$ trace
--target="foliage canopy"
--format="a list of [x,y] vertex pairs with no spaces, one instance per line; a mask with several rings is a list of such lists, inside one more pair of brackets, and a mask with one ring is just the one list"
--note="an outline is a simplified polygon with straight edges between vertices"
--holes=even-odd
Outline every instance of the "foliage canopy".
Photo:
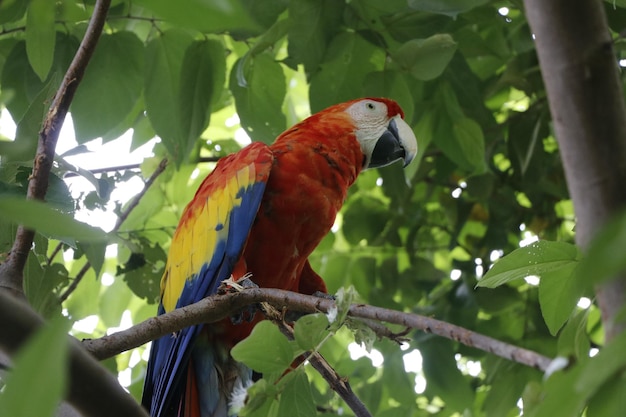
[[[70,109],[78,147],[56,157],[45,205],[23,202],[43,116],[83,36],[93,8],[93,1],[3,0],[0,6],[0,102],[18,126],[14,137],[0,139],[0,259],[10,250],[18,222],[39,230],[25,272],[25,292],[34,308],[49,319],[65,316],[73,323],[91,319],[94,331],[86,334],[74,325],[74,336],[94,338],[123,323],[137,323],[155,314],[160,279],[170,239],[181,211],[213,164],[200,161],[233,153],[246,143],[244,132],[253,140],[269,142],[295,122],[334,103],[363,96],[388,96],[400,102],[420,144],[419,163],[404,171],[398,166],[364,172],[352,189],[335,227],[312,256],[311,262],[333,293],[353,285],[363,303],[432,316],[547,355],[569,357],[575,365],[544,380],[540,372],[449,340],[422,333],[411,333],[404,348],[387,340],[373,341],[371,334],[330,327],[324,315],[306,318],[293,344],[271,326],[260,326],[252,337],[271,345],[261,351],[244,343],[232,354],[261,371],[280,374],[297,350],[318,348],[376,416],[516,416],[522,403],[524,416],[579,416],[617,416],[624,398],[623,355],[626,339],[620,336],[590,360],[590,348],[605,344],[598,307],[579,303],[581,297],[593,298],[590,282],[623,267],[622,256],[605,255],[622,249],[623,223],[602,236],[585,260],[573,244],[575,219],[567,190],[531,32],[519,1],[338,0],[241,0],[221,1],[113,0],[103,34]],[[293,373],[276,385],[264,379],[255,385],[246,416],[288,416],[297,408],[305,415],[336,415],[344,406],[320,377],[308,369]],[[95,174],[75,165],[71,157],[85,152],[95,138],[112,143],[130,129],[133,150],[150,142],[154,156],[146,158],[139,170],[114,170]],[[71,218],[94,218],[103,211],[119,214],[128,202],[116,192],[122,184],[150,176],[164,156],[171,162],[117,231],[106,233]],[[106,362],[137,398],[141,395],[145,366],[143,346]],[[375,367],[368,358],[352,359],[347,346],[356,339],[379,351],[384,361]],[[624,2],[605,3],[611,29],[617,33],[626,25]],[[87,188],[62,180],[74,171],[89,181]],[[91,266],[73,292],[65,294],[87,261]],[[421,366],[406,369],[403,358],[416,358],[415,349],[421,354]],[[592,278],[596,258],[608,269]],[[52,367],[24,372],[58,372]],[[24,356],[37,348],[36,339]],[[579,263],[585,274],[574,274]],[[57,342],[52,332],[43,336]]]

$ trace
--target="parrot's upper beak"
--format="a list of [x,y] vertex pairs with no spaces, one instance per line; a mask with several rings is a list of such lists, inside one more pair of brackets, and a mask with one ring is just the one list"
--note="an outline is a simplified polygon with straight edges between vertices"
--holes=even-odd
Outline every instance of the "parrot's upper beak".
[[399,116],[395,116],[390,122],[387,128],[377,141],[368,168],[383,167],[401,159],[403,160],[403,167],[405,167],[413,160],[417,153],[417,140],[412,130],[406,122]]

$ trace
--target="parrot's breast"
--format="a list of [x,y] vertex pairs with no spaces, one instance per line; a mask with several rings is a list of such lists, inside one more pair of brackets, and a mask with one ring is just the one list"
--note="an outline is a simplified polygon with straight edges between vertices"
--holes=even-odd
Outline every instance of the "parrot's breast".
[[[317,143],[313,146],[302,146],[301,140],[296,143],[273,144],[274,161],[261,205],[247,241],[242,258],[235,267],[234,278],[239,279],[245,274],[251,274],[251,280],[260,287],[281,289],[300,292],[299,287],[307,288],[307,292],[327,291],[322,281],[301,284],[300,279],[308,279],[311,275],[302,273],[308,257],[333,226],[336,216],[346,197],[348,189],[359,173],[362,156],[358,144],[353,144],[347,149],[337,149]],[[212,332],[219,333],[222,340],[229,340],[232,345],[247,336],[256,322],[264,317],[258,313],[251,323],[245,322],[235,326],[228,325],[213,327]]]

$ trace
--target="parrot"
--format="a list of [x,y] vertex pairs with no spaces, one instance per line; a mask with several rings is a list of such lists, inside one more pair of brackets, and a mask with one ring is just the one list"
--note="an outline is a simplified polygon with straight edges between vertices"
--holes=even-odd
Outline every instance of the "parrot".
[[[239,151],[220,159],[211,173],[203,180],[194,197],[185,208],[173,236],[161,284],[159,315],[196,302],[215,293],[225,279],[237,281],[249,277],[258,287],[283,289],[304,294],[327,293],[325,282],[311,267],[308,257],[333,226],[337,214],[346,199],[348,190],[362,170],[382,167],[400,160],[406,167],[417,155],[417,140],[397,102],[387,98],[362,98],[334,105],[312,115],[280,134],[271,145],[255,141]],[[150,350],[142,400],[142,404],[153,417],[232,417],[231,399],[236,388],[250,386],[253,376],[252,370],[230,357],[230,348],[248,336],[261,317],[257,313],[253,319],[236,324],[234,320],[226,319],[216,323],[195,325],[153,341]]]

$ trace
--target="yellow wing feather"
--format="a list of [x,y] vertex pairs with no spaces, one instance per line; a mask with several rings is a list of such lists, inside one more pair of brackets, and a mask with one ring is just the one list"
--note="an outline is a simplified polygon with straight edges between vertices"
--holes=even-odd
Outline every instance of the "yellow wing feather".
[[[253,186],[266,181],[271,164],[272,157],[266,145],[255,144],[251,157],[240,161],[236,158],[243,159],[238,153],[229,161],[224,161],[223,165],[218,164],[215,171],[209,175],[198,191],[193,201],[186,207],[178,227],[173,237],[165,270],[161,283],[161,301],[165,311],[171,311],[176,307],[188,281],[196,279],[202,268],[212,261],[220,244],[225,242],[229,237],[229,228],[239,226],[230,224],[232,213],[239,208],[246,209],[248,194]],[[248,214],[255,217],[261,197],[257,196],[258,200],[254,213]],[[259,166],[262,175],[258,176],[255,164]],[[250,229],[236,232],[248,234]],[[254,220],[250,219],[248,229]]]

